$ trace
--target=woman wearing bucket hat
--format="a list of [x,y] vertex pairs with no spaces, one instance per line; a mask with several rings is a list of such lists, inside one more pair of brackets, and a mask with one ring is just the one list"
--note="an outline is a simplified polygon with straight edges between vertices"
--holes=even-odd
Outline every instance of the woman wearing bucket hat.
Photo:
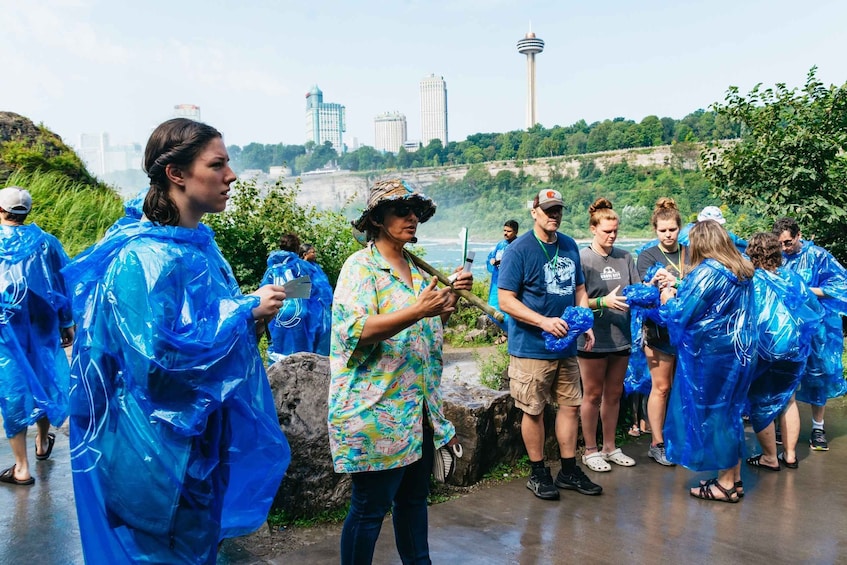
[[456,443],[454,426],[444,416],[440,390],[442,362],[443,325],[455,309],[457,298],[453,289],[471,289],[473,279],[470,273],[460,273],[452,287],[437,289],[435,280],[427,280],[404,250],[405,244],[416,241],[417,226],[432,217],[436,208],[433,201],[398,178],[374,183],[365,210],[352,226],[367,234],[368,245],[347,259],[340,273],[334,296],[330,356],[331,378],[329,394],[329,435],[335,471],[352,474],[352,503],[341,535],[341,563],[370,563],[385,514],[392,509],[396,544],[403,562],[429,562],[427,534],[427,499],[435,449]]

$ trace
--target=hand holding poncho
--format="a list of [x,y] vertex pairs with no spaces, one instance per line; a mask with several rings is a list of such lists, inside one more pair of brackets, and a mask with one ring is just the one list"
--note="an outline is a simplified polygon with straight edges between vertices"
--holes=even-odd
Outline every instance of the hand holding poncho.
[[579,336],[584,333],[593,326],[594,317],[592,312],[589,308],[581,307],[567,307],[561,317],[568,325],[569,329],[565,337],[557,338],[552,334],[546,331],[542,332],[545,342],[545,348],[549,351],[558,352],[566,350]]

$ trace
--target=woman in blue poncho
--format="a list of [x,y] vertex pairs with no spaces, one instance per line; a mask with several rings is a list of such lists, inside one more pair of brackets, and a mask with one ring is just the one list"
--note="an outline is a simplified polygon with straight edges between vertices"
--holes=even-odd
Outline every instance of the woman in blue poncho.
[[79,324],[72,360],[70,402],[70,444],[75,495],[84,555],[87,563],[214,563],[222,538],[246,534],[263,524],[290,457],[256,343],[256,321],[276,315],[286,295],[281,287],[268,284],[251,295],[241,295],[231,269],[214,242],[213,232],[199,221],[205,213],[223,212],[234,177],[220,132],[209,126],[185,119],[173,119],[156,127],[146,147],[144,164],[151,183],[141,212],[128,206],[128,215],[114,224],[98,244],[84,252],[63,271],[73,292],[73,305]]
[[[754,282],[759,324],[758,357],[755,376],[748,393],[750,421],[763,452],[747,459],[748,465],[765,470],[780,471],[782,465],[793,470],[799,466],[796,451],[800,427],[799,411],[794,397],[813,342],[823,338],[822,309],[814,295],[797,274],[781,266],[783,260],[781,246],[776,234],[761,232],[752,235],[746,251],[755,268]],[[777,456],[777,450],[774,420],[779,417],[783,443],[783,452]]]
[[270,363],[282,360],[287,356],[299,352],[311,352],[329,356],[329,335],[332,289],[326,276],[317,265],[299,257],[300,241],[296,234],[284,234],[279,240],[280,249],[271,252],[267,261],[268,266],[262,280],[263,284],[282,284],[300,277],[308,277],[310,284],[310,295],[305,298],[295,298],[286,300],[278,314],[268,322],[268,330],[270,341],[268,348],[268,359]]
[[711,220],[696,223],[690,233],[691,269],[677,290],[672,285],[663,288],[661,314],[666,321],[672,343],[676,346],[678,364],[664,428],[668,460],[696,471],[719,470],[718,476],[690,490],[692,496],[708,500],[738,502],[739,496],[736,483],[740,481],[740,461],[744,446],[744,431],[741,417],[756,358],[756,310],[752,279],[754,270],[752,264],[742,257],[721,225]]

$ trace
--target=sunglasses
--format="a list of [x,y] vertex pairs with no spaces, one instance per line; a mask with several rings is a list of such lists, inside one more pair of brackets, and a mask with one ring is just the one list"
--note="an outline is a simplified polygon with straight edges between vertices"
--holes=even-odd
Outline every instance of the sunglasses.
[[407,217],[410,213],[414,213],[416,217],[421,218],[423,211],[423,207],[417,205],[405,203],[395,203],[397,204],[392,204],[391,209],[393,214],[398,217]]

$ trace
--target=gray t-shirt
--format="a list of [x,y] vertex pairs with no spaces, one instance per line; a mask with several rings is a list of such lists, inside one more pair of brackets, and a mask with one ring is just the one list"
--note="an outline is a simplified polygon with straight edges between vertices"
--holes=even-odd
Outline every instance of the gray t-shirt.
[[[622,294],[623,289],[628,285],[640,282],[634,261],[628,251],[615,247],[607,258],[593,251],[589,246],[580,250],[580,259],[584,275],[586,292],[590,299],[608,295],[616,286],[620,286],[617,294]],[[630,313],[604,308],[594,313],[594,327],[595,342],[592,352],[602,353],[628,350],[631,344]],[[578,350],[584,350],[584,339],[582,336],[578,343]]]

